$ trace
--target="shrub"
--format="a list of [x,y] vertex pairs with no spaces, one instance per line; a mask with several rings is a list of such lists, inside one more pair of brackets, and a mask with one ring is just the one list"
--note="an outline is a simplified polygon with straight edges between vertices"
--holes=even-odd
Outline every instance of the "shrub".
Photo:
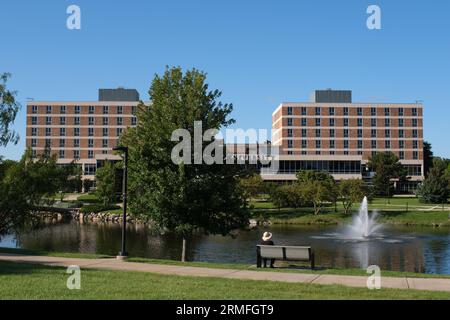
[[100,204],[92,204],[94,205],[89,205],[83,206],[80,210],[81,213],[95,213],[107,211],[120,209],[120,206],[114,205],[105,205],[107,206]]

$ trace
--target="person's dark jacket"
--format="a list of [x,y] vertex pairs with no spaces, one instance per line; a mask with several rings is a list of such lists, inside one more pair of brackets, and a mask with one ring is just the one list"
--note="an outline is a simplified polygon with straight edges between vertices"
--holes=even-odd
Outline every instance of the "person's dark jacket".
[[274,244],[275,243],[271,240],[266,240],[268,241],[261,240],[260,243],[260,245],[269,245],[273,246]]

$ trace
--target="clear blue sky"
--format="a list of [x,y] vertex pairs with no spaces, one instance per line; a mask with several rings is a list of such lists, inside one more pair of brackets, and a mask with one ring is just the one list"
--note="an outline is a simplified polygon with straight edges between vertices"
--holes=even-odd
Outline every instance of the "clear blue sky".
[[[2,0],[0,7],[0,29],[2,33],[0,53],[0,72],[11,72],[14,76],[9,86],[19,91],[19,100],[24,107],[28,96],[38,100],[97,100],[97,88],[111,88],[122,86],[138,89],[142,99],[148,99],[147,91],[154,74],[162,72],[167,64],[188,68],[195,67],[208,72],[210,85],[223,91],[223,102],[233,102],[235,109],[233,116],[241,128],[271,128],[271,113],[281,101],[306,101],[314,89],[332,88],[353,90],[354,102],[412,102],[423,99],[425,106],[425,139],[432,143],[435,154],[450,157],[450,0],[406,1],[356,0],[228,1],[152,1],[48,0],[44,1]],[[21,136],[20,144],[0,150],[1,155],[16,159],[24,152],[25,122],[25,107],[16,119],[15,127]],[[66,28],[66,7],[71,4],[80,5],[82,13],[82,30],[72,32]],[[366,10],[369,4],[378,4],[382,11],[382,30],[372,32],[366,28]]]

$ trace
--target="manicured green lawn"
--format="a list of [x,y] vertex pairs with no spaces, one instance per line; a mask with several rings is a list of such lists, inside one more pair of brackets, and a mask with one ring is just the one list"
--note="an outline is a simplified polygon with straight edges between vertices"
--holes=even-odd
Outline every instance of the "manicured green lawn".
[[410,290],[396,290],[392,289],[370,290],[363,288],[353,288],[333,285],[329,286],[263,281],[244,280],[160,275],[141,272],[93,270],[81,270],[81,290],[69,290],[66,286],[68,275],[65,268],[0,262],[0,298],[5,299],[209,299],[353,299],[450,299],[450,294],[442,292],[430,292]]

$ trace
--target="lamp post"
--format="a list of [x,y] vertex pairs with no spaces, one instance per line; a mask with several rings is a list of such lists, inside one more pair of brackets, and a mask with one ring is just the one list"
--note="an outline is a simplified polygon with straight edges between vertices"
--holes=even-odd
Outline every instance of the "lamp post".
[[126,212],[127,208],[127,177],[128,155],[128,147],[122,146],[118,146],[113,149],[115,151],[119,151],[123,152],[124,156],[123,173],[122,194],[123,200],[123,211],[122,234],[122,239],[121,250],[116,258],[121,260],[125,259],[128,255],[126,251],[126,220],[127,216]]

